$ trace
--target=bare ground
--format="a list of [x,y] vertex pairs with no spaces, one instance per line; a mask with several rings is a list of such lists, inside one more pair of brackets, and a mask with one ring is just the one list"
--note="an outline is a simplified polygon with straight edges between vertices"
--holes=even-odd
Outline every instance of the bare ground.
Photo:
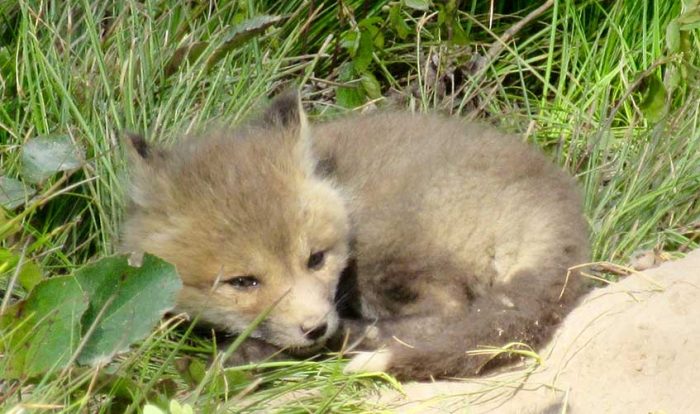
[[459,382],[409,383],[404,385],[405,396],[393,390],[382,394],[377,401],[380,405],[401,413],[595,413],[691,413],[700,407],[700,324],[700,249],[681,260],[666,263],[657,268],[634,274],[615,284],[591,292],[567,318],[553,340],[540,354],[544,359],[543,365],[525,364],[513,370],[478,379]]

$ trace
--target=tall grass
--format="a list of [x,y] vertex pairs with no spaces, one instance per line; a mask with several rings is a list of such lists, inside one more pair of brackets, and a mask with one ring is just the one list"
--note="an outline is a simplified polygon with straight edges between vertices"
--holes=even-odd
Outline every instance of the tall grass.
[[[424,12],[402,6],[399,15],[411,31],[403,39],[391,26],[388,1],[186,2],[172,0],[116,1],[79,0],[60,2],[9,0],[0,4],[0,151],[2,175],[19,177],[22,144],[34,136],[64,133],[85,150],[86,162],[80,172],[52,178],[38,187],[38,196],[21,209],[8,212],[6,220],[18,220],[18,232],[3,241],[6,246],[19,246],[29,239],[28,253],[50,274],[63,273],[95,257],[115,251],[123,207],[125,166],[119,150],[120,135],[127,130],[142,132],[151,140],[165,144],[211,120],[236,124],[289,82],[303,80],[304,99],[315,118],[349,110],[336,104],[336,85],[361,88],[360,75],[346,80],[340,68],[354,59],[340,40],[367,18],[376,17],[385,42],[372,51],[368,72],[378,80],[381,96],[399,96],[398,103],[417,110],[438,110],[481,120],[521,133],[541,147],[578,178],[584,190],[595,259],[623,262],[638,248],[655,248],[676,253],[698,247],[700,215],[700,120],[698,88],[694,81],[700,43],[693,32],[688,38],[693,52],[675,56],[666,49],[666,28],[684,11],[680,2],[622,0],[614,2],[559,0],[514,35],[494,57],[487,54],[502,35],[540,4],[526,1],[503,2],[490,14],[491,1],[465,1],[457,18],[469,41],[459,45],[435,6]],[[172,398],[190,403],[203,412],[220,411],[244,412],[265,411],[264,405],[284,395],[303,395],[276,407],[282,412],[361,412],[367,408],[362,396],[382,384],[369,378],[344,376],[338,361],[291,364],[265,371],[255,381],[252,367],[239,370],[243,378],[228,395],[216,385],[222,374],[213,371],[198,388],[186,384],[173,361],[185,355],[201,362],[213,353],[213,344],[165,325],[137,348],[114,363],[98,369],[77,369],[43,378],[37,383],[8,383],[0,385],[0,407],[53,406],[57,412],[96,412],[139,411],[146,401],[160,402]],[[652,123],[641,108],[648,76],[667,77],[671,70],[682,70],[688,74],[666,99],[666,116]],[[239,47],[227,49],[226,44],[241,23],[262,15],[282,16],[281,20]],[[135,386],[109,380],[110,374],[129,378]],[[365,96],[363,108],[386,101]],[[182,52],[197,46],[186,60]],[[21,296],[21,290],[3,294]]]

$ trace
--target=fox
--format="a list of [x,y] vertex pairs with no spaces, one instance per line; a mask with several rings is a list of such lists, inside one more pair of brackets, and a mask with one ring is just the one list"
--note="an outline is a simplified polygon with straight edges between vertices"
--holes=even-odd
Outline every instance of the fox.
[[169,149],[154,147],[137,135],[126,140],[130,169],[129,202],[122,237],[122,251],[154,254],[174,264],[183,282],[175,309],[232,334],[241,334],[262,312],[268,312],[244,343],[241,354],[258,358],[282,349],[292,355],[309,355],[331,344],[353,344],[356,350],[345,372],[384,371],[404,380],[476,376],[515,359],[513,355],[491,356],[468,351],[520,342],[535,348],[544,344],[586,288],[575,267],[589,260],[588,231],[581,194],[575,180],[532,145],[488,126],[441,115],[382,110],[310,124],[295,91],[278,95],[260,116],[235,128],[220,128],[181,141]]

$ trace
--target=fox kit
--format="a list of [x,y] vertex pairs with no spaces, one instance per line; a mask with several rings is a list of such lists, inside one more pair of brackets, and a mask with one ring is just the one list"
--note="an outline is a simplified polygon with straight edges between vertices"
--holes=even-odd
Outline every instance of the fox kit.
[[[334,335],[347,334],[368,352],[357,355],[347,368],[352,371],[381,369],[407,379],[480,374],[489,359],[465,353],[481,346],[496,346],[518,341],[540,346],[580,293],[580,278],[566,276],[569,268],[587,260],[587,231],[575,182],[528,145],[484,127],[442,117],[391,112],[351,117],[309,127],[296,94],[284,94],[275,100],[261,119],[233,131],[215,132],[205,138],[186,140],[169,151],[151,148],[135,138],[130,148],[132,167],[131,203],[124,231],[124,250],[153,253],[175,264],[184,283],[176,307],[230,333],[239,333],[263,311],[270,310],[267,318],[253,331],[251,343],[301,352],[316,349]],[[335,297],[354,309],[356,318],[340,320]],[[355,288],[337,290],[342,270],[356,278]]]

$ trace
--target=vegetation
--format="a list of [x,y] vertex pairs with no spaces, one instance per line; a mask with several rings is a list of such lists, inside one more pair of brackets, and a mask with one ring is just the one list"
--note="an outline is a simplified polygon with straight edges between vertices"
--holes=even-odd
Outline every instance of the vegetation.
[[[0,293],[3,311],[8,311],[36,287],[61,277],[79,279],[82,265],[114,253],[124,204],[125,163],[119,147],[122,131],[142,131],[150,140],[165,144],[211,120],[238,123],[291,83],[299,85],[311,116],[322,118],[394,104],[418,111],[434,110],[488,122],[520,134],[546,151],[578,178],[585,193],[595,260],[624,264],[638,249],[651,249],[673,257],[699,246],[700,229],[700,91],[698,87],[700,7],[697,0],[670,1],[518,0],[509,2],[400,0],[179,1],[173,0],[71,1],[5,0],[0,3],[0,202]],[[58,412],[157,412],[158,408],[173,412],[266,411],[272,401],[280,412],[365,412],[373,410],[364,397],[378,388],[398,385],[387,375],[344,376],[339,357],[327,361],[277,362],[225,370],[215,361],[211,370],[203,369],[218,344],[194,334],[181,317],[164,320],[128,352],[113,359],[85,358],[86,365],[76,365],[78,336],[67,341],[73,351],[62,364],[23,371],[7,361],[18,346],[16,332],[33,332],[27,326],[11,329],[1,319],[0,408],[14,412],[40,407]]]

